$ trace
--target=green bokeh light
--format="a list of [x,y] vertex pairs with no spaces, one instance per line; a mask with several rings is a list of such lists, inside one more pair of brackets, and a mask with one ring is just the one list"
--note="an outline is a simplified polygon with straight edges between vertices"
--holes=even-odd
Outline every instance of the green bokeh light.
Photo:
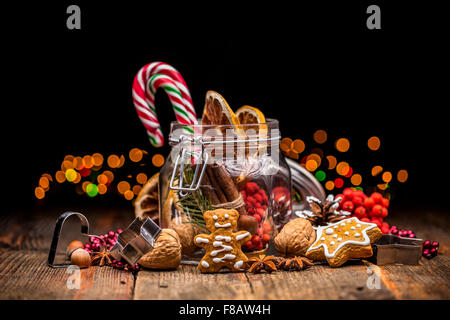
[[324,171],[320,170],[316,172],[315,175],[316,179],[321,182],[325,180],[326,176],[326,173]]
[[92,184],[92,183],[86,186],[86,191],[87,195],[91,197],[95,197],[98,193],[98,188],[96,184]]

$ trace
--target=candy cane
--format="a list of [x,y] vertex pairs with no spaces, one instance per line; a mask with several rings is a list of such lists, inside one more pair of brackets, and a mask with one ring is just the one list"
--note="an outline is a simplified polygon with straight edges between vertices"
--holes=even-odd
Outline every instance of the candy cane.
[[134,80],[132,94],[134,104],[141,121],[146,129],[152,144],[157,147],[164,145],[164,139],[156,113],[154,94],[159,87],[163,87],[165,91],[168,95],[175,112],[178,122],[185,124],[197,124],[197,119],[188,88],[181,74],[174,68],[167,64],[160,62],[154,62],[147,65],[140,69]]

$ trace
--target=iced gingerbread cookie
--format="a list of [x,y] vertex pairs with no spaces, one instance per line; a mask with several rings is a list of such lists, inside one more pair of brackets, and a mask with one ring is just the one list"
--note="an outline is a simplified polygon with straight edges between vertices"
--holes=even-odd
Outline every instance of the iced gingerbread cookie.
[[248,260],[246,256],[241,249],[241,245],[251,239],[251,234],[247,231],[232,232],[237,228],[239,213],[235,210],[217,209],[212,211],[205,211],[204,218],[208,230],[211,231],[211,234],[200,234],[194,237],[194,241],[195,245],[204,248],[206,252],[199,264],[198,267],[201,272],[209,273],[218,272],[221,268],[225,267],[235,272],[243,270],[244,262]]
[[354,217],[342,220],[336,223],[320,227],[316,230],[317,236],[315,241],[307,251],[305,256],[311,259],[321,261],[326,260],[331,267],[339,267],[348,260],[354,258],[367,258],[373,255],[371,244],[376,241],[381,237],[382,233],[376,224],[363,222]]

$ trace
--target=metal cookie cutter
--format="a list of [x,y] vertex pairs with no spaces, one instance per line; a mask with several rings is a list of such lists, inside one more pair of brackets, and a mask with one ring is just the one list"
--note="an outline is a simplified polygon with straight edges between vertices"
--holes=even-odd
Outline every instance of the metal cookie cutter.
[[374,253],[372,257],[368,260],[378,265],[396,264],[413,265],[417,265],[419,262],[422,255],[422,249],[423,239],[399,237],[391,234],[385,234],[376,242],[372,245]]
[[124,258],[129,264],[134,265],[141,257],[154,248],[154,244],[161,232],[161,228],[148,217],[144,219],[137,218],[131,223],[129,227],[119,234],[117,242],[110,250],[111,255],[117,260]]
[[99,237],[95,235],[89,235],[89,223],[87,219],[83,214],[76,212],[69,212],[64,213],[58,217],[56,223],[52,240],[48,257],[48,265],[55,268],[62,267],[66,267],[71,265],[67,263],[55,264],[54,262],[56,254],[61,231],[63,225],[67,218],[75,214],[79,219],[81,223],[81,235],[88,237],[92,236]]

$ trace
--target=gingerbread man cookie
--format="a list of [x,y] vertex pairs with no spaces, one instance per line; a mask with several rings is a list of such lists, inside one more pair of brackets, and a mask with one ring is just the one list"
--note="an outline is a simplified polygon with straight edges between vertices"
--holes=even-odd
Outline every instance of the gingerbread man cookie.
[[336,223],[325,226],[318,227],[316,240],[306,252],[306,257],[311,259],[320,261],[325,260],[333,267],[338,267],[345,263],[348,259],[355,258],[367,258],[373,255],[371,244],[379,239],[382,235],[381,231],[376,224],[363,222],[354,217],[342,220]]
[[241,271],[244,264],[248,259],[241,249],[241,245],[251,239],[251,234],[247,231],[232,232],[237,228],[239,213],[235,210],[217,209],[212,211],[205,211],[204,218],[208,230],[211,231],[211,234],[200,234],[194,237],[194,244],[205,249],[206,253],[198,265],[199,271],[207,273],[218,272],[223,266],[235,272]]

